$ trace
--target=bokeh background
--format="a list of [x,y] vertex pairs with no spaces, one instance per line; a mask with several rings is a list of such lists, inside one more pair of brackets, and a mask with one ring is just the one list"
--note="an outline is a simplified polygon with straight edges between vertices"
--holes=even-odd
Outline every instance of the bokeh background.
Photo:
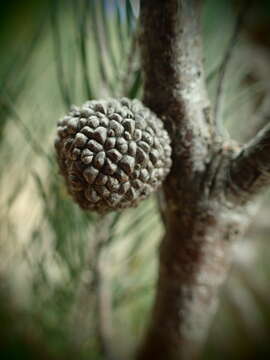
[[[142,98],[142,80],[138,44],[138,2],[127,0],[35,0],[0,2],[0,213],[0,359],[44,359],[109,359],[111,352],[116,353],[118,359],[129,359],[143,333],[151,306],[157,272],[157,251],[163,228],[154,196],[135,209],[102,217],[81,211],[69,198],[57,169],[53,145],[57,120],[64,115],[71,104],[79,105],[88,99],[125,96],[133,98]],[[222,79],[222,109],[220,129],[242,143],[248,140],[270,119],[270,1],[257,1],[205,0],[203,14],[203,27],[205,74],[211,99],[215,103]],[[234,264],[228,282],[222,291],[221,305],[210,333],[204,356],[205,359],[270,359],[270,243],[270,200],[267,192],[261,200],[257,215],[244,238],[234,248]]]

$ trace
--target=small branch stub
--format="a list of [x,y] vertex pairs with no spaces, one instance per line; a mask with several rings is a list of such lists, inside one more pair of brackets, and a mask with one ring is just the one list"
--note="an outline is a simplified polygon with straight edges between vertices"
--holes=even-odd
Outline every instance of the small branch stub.
[[169,137],[160,119],[139,101],[123,98],[119,100],[113,99],[87,102],[80,108],[73,106],[68,114],[58,122],[57,134],[55,145],[60,170],[65,179],[69,192],[77,203],[84,209],[97,211],[101,213],[113,210],[117,210],[138,205],[139,201],[145,198],[159,187],[171,168],[171,150]]

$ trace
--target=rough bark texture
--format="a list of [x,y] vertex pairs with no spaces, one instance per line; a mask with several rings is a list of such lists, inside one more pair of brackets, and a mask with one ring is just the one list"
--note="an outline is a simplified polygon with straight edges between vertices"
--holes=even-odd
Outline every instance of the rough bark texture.
[[260,170],[254,186],[244,190],[253,192],[267,183],[264,179],[258,187],[259,179],[269,176],[269,167],[265,168],[269,155],[263,150],[259,151],[261,143],[266,148],[264,141],[267,137],[268,132],[261,135],[255,141],[242,150],[234,142],[222,139],[217,135],[205,87],[201,50],[200,27],[200,2],[195,0],[143,0],[141,4],[141,28],[140,41],[142,61],[144,72],[144,103],[162,119],[172,139],[173,155],[173,167],[163,187],[164,200],[161,206],[166,229],[166,233],[160,247],[160,267],[156,293],[149,327],[142,345],[137,356],[137,360],[156,359],[176,360],[183,359],[193,360],[199,357],[212,319],[217,307],[219,290],[226,278],[230,267],[232,242],[246,229],[253,208],[248,204],[246,195],[243,207],[243,191],[232,197],[233,181],[240,189],[244,183],[243,178],[248,168],[254,174]]
[[270,126],[269,124],[260,131],[256,137],[246,144],[233,161],[230,169],[228,182],[231,189],[231,194],[235,199],[237,201],[243,203],[250,199],[251,195],[256,195],[260,190],[270,184]]

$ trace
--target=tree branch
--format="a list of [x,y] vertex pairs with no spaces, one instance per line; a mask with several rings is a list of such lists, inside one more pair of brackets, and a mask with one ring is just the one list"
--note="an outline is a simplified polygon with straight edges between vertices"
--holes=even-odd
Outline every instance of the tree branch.
[[[230,139],[226,145],[218,136],[209,105],[203,72],[200,30],[200,1],[192,0],[143,0],[141,4],[141,30],[140,41],[144,79],[144,102],[163,120],[172,140],[172,149],[173,167],[163,186],[164,198],[162,209],[166,232],[160,247],[159,272],[156,294],[148,330],[136,360],[160,360],[194,360],[199,358],[219,301],[219,290],[226,280],[232,261],[232,245],[235,239],[241,235],[248,225],[250,217],[255,210],[254,206],[240,206],[225,199],[225,193],[228,188],[228,168],[232,179],[242,182],[243,173],[237,173],[238,165],[246,172],[246,163],[250,167],[245,150],[235,157],[239,149]],[[264,143],[265,133],[258,142],[251,144],[251,148],[261,149],[262,145],[267,148],[263,156],[254,155],[254,151],[247,151],[252,160],[253,168],[258,165],[265,178],[266,164],[270,164],[270,154],[267,158],[268,147]],[[237,165],[230,168],[232,163]]]
[[208,142],[212,135],[210,128],[212,121],[210,114],[209,102],[206,94],[202,61],[199,17],[201,1],[195,0],[184,1],[172,0],[165,1],[159,0],[146,0],[141,2],[141,31],[140,38],[142,65],[144,72],[144,103],[156,113],[164,122],[173,142],[174,153],[179,161],[174,161],[175,168],[180,169],[190,179],[191,170],[200,171],[207,156]]
[[232,161],[228,173],[228,178],[227,183],[228,187],[227,192],[228,196],[236,202],[240,204],[244,204],[253,196],[270,184],[270,123],[258,133],[256,137],[246,144]]
[[234,219],[230,219],[230,213],[220,216],[223,211],[211,194],[216,186],[218,195],[223,189],[216,176],[228,158],[217,139],[205,86],[202,61],[200,30],[200,1],[192,0],[171,0],[165,1],[143,0],[141,4],[141,24],[142,28],[140,41],[144,74],[144,102],[163,120],[172,140],[173,158],[173,167],[163,187],[164,195],[163,217],[165,221],[166,233],[160,248],[160,267],[156,294],[150,324],[142,346],[138,354],[137,360],[153,359],[157,360],[196,359],[201,352],[212,319],[217,307],[219,288],[225,280],[230,264],[229,248],[235,229]]
[[[95,331],[97,335],[98,344],[101,352],[104,359],[108,360],[112,360],[117,358],[113,344],[112,309],[111,289],[110,282],[107,276],[107,268],[109,264],[103,258],[110,235],[111,226],[114,220],[114,216],[103,216],[96,220],[94,231],[94,236],[91,240],[88,256],[86,260],[86,268],[82,275],[81,283],[79,284],[77,296],[72,314],[71,323],[71,327],[72,331],[71,338],[74,347],[79,350],[86,344],[91,334],[91,315],[96,317]],[[78,325],[81,329],[78,333]],[[84,275],[88,275],[86,279]]]
[[114,334],[112,319],[112,315],[113,311],[112,306],[112,302],[111,285],[107,275],[107,269],[110,264],[103,259],[105,247],[109,237],[110,230],[112,219],[105,216],[97,222],[95,232],[99,242],[96,247],[96,256],[94,268],[94,281],[93,285],[96,291],[96,301],[95,308],[97,316],[97,333],[100,349],[104,359],[109,360],[117,359],[117,358],[113,344],[113,332]]

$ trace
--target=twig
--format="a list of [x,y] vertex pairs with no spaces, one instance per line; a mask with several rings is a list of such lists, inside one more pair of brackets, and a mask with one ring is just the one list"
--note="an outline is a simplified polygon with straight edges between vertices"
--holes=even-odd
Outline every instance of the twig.
[[247,14],[252,4],[252,0],[247,0],[249,1],[244,1],[244,3],[238,14],[232,35],[228,43],[227,49],[226,49],[223,60],[218,69],[219,75],[218,73],[217,89],[215,105],[214,110],[214,116],[216,123],[217,128],[220,133],[221,134],[225,135],[226,133],[222,123],[223,99],[224,95],[225,83],[225,79],[230,61],[234,53],[239,36]]
[[232,201],[239,202],[242,204],[246,203],[251,197],[255,195],[270,184],[270,124],[268,123],[257,135],[256,137],[246,144],[231,163],[228,171],[227,190],[227,194]]
[[[113,338],[112,311],[111,285],[109,280],[107,277],[107,272],[108,264],[103,258],[103,242],[105,239],[103,239],[97,255],[98,255],[94,271],[96,294],[96,303],[95,307],[97,316],[96,331],[101,352],[106,360],[112,360],[117,358],[112,354],[114,353],[112,344]],[[103,238],[103,234],[105,229],[103,221],[96,225],[97,237]],[[109,235],[106,234],[105,238]]]
[[[112,316],[112,303],[110,285],[107,275],[108,262],[103,259],[105,249],[109,244],[108,240],[112,227],[115,226],[115,220],[114,216],[103,216],[97,219],[96,223],[93,230],[94,235],[89,245],[88,254],[86,261],[86,269],[83,271],[80,284],[78,289],[71,320],[72,338],[72,342],[77,349],[80,349],[83,345],[89,339],[91,326],[89,313],[95,312],[96,319],[95,332],[98,339],[99,347],[104,359],[108,360],[117,359],[114,355],[114,350],[112,344],[113,335]],[[76,332],[79,324],[80,332]]]

